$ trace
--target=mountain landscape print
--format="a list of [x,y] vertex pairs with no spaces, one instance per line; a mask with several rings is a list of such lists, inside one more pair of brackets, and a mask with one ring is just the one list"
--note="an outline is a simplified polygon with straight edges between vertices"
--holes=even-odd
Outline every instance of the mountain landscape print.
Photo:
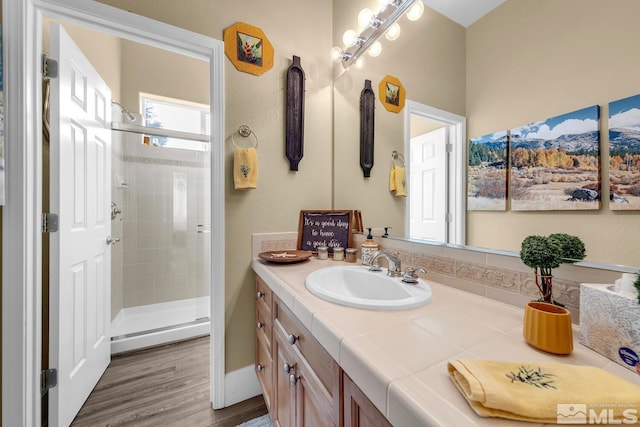
[[469,142],[468,165],[467,169],[468,177],[468,195],[467,206],[468,210],[497,210],[502,211],[506,210],[506,201],[508,154],[508,137],[507,130],[475,138],[471,138]]
[[610,210],[640,210],[640,94],[609,103],[609,148]]
[[549,210],[594,210],[600,208],[599,139],[599,105],[586,108],[516,128],[510,130],[510,183],[511,209],[518,211]]

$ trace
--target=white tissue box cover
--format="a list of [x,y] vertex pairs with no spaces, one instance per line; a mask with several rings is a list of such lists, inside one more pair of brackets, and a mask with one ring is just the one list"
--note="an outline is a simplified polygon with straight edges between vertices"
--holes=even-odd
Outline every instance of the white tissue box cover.
[[613,285],[603,284],[581,284],[580,291],[580,333],[579,342],[623,366],[640,374],[640,305],[635,295],[613,292]]

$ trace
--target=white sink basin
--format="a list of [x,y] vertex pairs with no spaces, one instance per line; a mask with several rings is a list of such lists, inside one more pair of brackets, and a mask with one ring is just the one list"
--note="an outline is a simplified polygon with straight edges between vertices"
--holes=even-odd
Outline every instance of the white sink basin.
[[306,288],[313,294],[322,299],[345,306],[379,310],[393,310],[413,308],[427,304],[431,298],[432,292],[427,283],[420,279],[418,284],[407,284],[402,282],[400,277],[396,278],[387,276],[385,271],[379,272],[370,272],[366,266],[336,266],[320,269],[308,275],[305,282]]

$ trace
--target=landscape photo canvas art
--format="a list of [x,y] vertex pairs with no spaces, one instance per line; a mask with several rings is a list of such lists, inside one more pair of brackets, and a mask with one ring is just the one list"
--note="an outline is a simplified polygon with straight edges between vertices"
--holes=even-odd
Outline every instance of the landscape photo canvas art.
[[508,136],[507,130],[469,139],[469,146],[467,172],[468,176],[468,192],[467,209],[475,211],[506,211],[507,190]]
[[510,191],[511,209],[518,211],[553,210],[594,210],[600,207],[599,136],[599,105],[586,108],[512,129],[510,133]]
[[640,210],[640,94],[609,103],[609,159],[610,200],[609,205],[611,210]]

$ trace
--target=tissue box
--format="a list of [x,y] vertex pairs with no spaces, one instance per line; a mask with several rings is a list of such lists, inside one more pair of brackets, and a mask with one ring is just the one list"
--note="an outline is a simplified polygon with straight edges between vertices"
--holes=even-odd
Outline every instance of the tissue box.
[[637,298],[632,294],[613,292],[613,285],[599,284],[581,284],[580,291],[580,333],[579,342],[623,366],[640,374],[640,305]]

